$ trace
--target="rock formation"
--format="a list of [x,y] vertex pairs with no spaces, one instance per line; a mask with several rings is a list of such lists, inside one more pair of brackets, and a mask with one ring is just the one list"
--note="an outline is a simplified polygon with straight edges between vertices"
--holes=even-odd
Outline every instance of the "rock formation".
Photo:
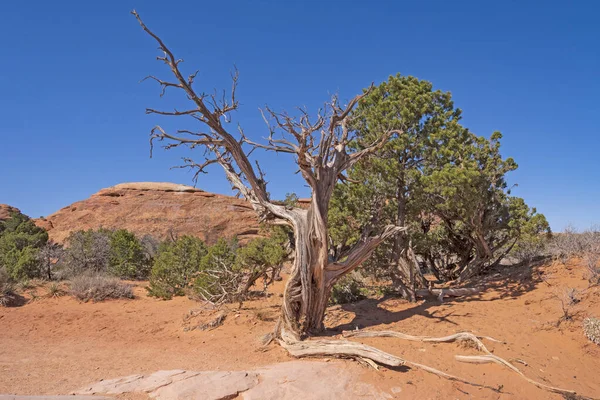
[[16,212],[20,212],[20,210],[16,208],[6,204],[0,204],[0,221],[4,221],[10,217],[11,213]]
[[234,197],[210,193],[190,186],[168,183],[142,182],[138,183],[125,183],[101,190],[87,199],[72,204],[45,218],[37,219],[36,224],[48,230],[51,239],[62,244],[72,231],[102,228],[125,228],[139,235],[149,234],[161,239],[171,236],[188,234],[200,237],[210,243],[221,237],[230,238],[236,236],[244,242],[260,235],[259,223],[255,213],[249,204],[243,200]]

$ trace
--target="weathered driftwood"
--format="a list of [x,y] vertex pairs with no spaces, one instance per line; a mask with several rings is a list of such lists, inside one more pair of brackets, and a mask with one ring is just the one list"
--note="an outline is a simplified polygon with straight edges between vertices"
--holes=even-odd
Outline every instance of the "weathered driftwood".
[[477,363],[481,364],[488,363],[496,363],[504,366],[519,374],[522,378],[540,388],[548,391],[565,395],[576,395],[575,391],[555,387],[538,382],[527,377],[521,371],[508,361],[491,353],[480,339],[483,339],[499,343],[504,343],[496,339],[486,336],[477,335],[467,332],[462,332],[442,337],[416,336],[393,331],[371,331],[358,330],[354,331],[343,331],[343,337],[390,337],[413,341],[440,343],[446,342],[465,341],[471,342],[477,349],[486,355],[469,356],[457,355],[455,357],[458,361],[470,363]]
[[474,287],[476,288],[438,288],[422,289],[418,289],[416,292],[417,297],[424,297],[433,296],[437,297],[440,302],[443,302],[443,297],[459,297],[472,295],[480,293],[484,288]]
[[370,359],[382,365],[390,367],[407,366],[423,370],[449,380],[455,381],[478,387],[490,388],[490,387],[472,382],[425,365],[410,361],[382,351],[374,347],[354,342],[341,340],[306,340],[289,343],[284,341],[280,341],[280,345],[286,349],[292,356],[297,357],[324,356],[330,356],[348,358]]

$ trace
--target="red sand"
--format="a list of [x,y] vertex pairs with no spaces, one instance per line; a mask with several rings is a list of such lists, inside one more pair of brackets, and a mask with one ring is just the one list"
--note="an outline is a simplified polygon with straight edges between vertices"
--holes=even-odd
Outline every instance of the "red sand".
[[[42,297],[20,307],[0,308],[0,393],[21,394],[65,394],[86,384],[104,379],[165,369],[211,370],[218,369],[244,369],[289,360],[287,353],[276,345],[261,350],[260,337],[271,331],[278,313],[282,283],[274,287],[269,298],[246,303],[238,313],[232,305],[223,325],[211,331],[184,330],[217,315],[208,308],[188,319],[189,311],[201,309],[202,304],[185,298],[163,301],[147,297],[142,283],[137,283],[136,299],[98,303],[81,303],[69,297],[51,298]],[[600,398],[600,347],[589,342],[582,333],[582,320],[589,315],[600,317],[600,288],[589,288],[582,266],[546,266],[535,269],[514,269],[487,279],[488,290],[474,298],[449,300],[441,305],[436,299],[412,304],[395,298],[382,301],[368,299],[355,304],[331,307],[327,316],[328,335],[337,335],[344,329],[364,328],[401,331],[409,334],[441,336],[461,331],[469,331],[503,340],[507,344],[489,343],[495,354],[506,359],[519,358],[529,365],[514,364],[528,376],[543,383],[577,391],[581,395]],[[558,399],[562,397],[537,388],[502,366],[462,364],[452,358],[457,354],[477,354],[475,350],[454,344],[432,344],[408,342],[390,338],[357,339],[409,360],[424,364],[496,389],[479,388],[449,381],[419,370],[382,368],[378,371],[357,366],[346,360],[349,368],[358,368],[364,379],[391,393],[391,387],[400,388],[397,398],[455,399]],[[580,289],[582,301],[573,307],[574,319],[555,326],[562,313],[560,303],[554,296],[568,287]],[[46,293],[42,287],[37,289],[40,294]]]

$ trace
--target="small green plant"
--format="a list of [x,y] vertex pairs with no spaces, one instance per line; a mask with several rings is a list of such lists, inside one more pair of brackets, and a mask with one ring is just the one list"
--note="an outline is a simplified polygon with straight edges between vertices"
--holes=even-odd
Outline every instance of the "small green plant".
[[586,337],[595,344],[600,345],[600,319],[592,317],[587,317],[583,322],[583,330]]
[[330,298],[330,304],[343,304],[355,302],[364,299],[365,297],[362,283],[357,279],[351,276],[345,276],[333,286]]
[[10,279],[8,274],[5,269],[0,267],[0,306],[7,306],[14,298],[14,286]]
[[48,297],[54,298],[59,297],[65,295],[65,291],[61,288],[61,285],[57,282],[51,282],[48,286]]
[[107,299],[117,299],[126,298],[130,299],[134,298],[133,291],[131,285],[125,283],[114,277],[110,277],[102,275],[89,275],[85,274],[76,277],[71,280],[69,293],[78,300],[85,302],[91,301],[96,302],[103,301]]
[[184,290],[190,285],[193,279],[199,272],[201,268],[201,262],[203,258],[207,253],[207,247],[201,239],[190,236],[182,236],[174,241],[163,243],[159,248],[150,273],[150,281],[147,289],[150,295],[164,299],[170,299],[174,296],[179,296],[184,294]]
[[24,279],[40,277],[41,272],[39,258],[39,249],[43,247],[48,240],[48,234],[44,229],[37,227],[30,218],[18,212],[13,212],[8,220],[0,221],[0,267],[5,268],[6,272],[15,281]]
[[243,277],[241,265],[237,263],[237,240],[230,241],[220,238],[214,245],[209,247],[207,253],[201,260],[201,267],[199,272],[193,283],[193,293],[204,300],[214,303],[220,303],[238,300],[240,288],[243,283]]
[[110,252],[108,265],[109,273],[120,278],[134,279],[138,279],[147,277],[149,272],[149,265],[144,248],[141,243],[134,234],[124,229],[120,229],[113,232],[110,236]]

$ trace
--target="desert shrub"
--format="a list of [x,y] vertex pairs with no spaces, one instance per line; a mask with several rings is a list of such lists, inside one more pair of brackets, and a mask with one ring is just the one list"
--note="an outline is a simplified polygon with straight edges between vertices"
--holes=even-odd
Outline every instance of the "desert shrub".
[[239,293],[241,296],[245,296],[250,288],[255,284],[258,279],[262,277],[264,285],[263,292],[270,283],[276,279],[287,255],[287,250],[279,237],[274,236],[269,238],[260,238],[252,240],[245,246],[238,250],[237,262],[239,269],[245,276],[245,282]]
[[61,286],[58,282],[51,282],[48,286],[48,297],[52,297],[53,298],[63,296],[65,293]]
[[238,299],[239,290],[243,283],[244,279],[241,265],[236,262],[237,256],[237,240],[227,241],[221,237],[214,245],[209,247],[207,253],[201,260],[201,267],[198,274],[193,283],[193,290],[195,294],[204,300],[215,303],[234,301]]
[[80,275],[86,273],[107,273],[111,254],[110,249],[111,235],[111,231],[105,229],[93,230],[92,229],[84,231],[83,230],[72,232],[67,239],[64,263],[66,277],[71,277]]
[[150,273],[150,280],[148,289],[149,295],[165,299],[169,299],[174,296],[183,295],[185,290],[189,285],[200,270],[203,257],[207,255],[207,247],[201,239],[190,236],[183,236],[171,242],[164,242],[159,248]]
[[554,235],[548,246],[548,251],[554,258],[563,262],[573,257],[584,257],[590,254],[596,254],[600,255],[600,229],[593,227],[580,233],[572,227],[567,227],[564,232]]
[[6,273],[14,280],[19,280],[29,278],[35,278],[41,276],[41,269],[39,263],[39,249],[45,245],[48,240],[48,234],[43,228],[37,227],[30,218],[20,213],[14,212],[7,220],[0,222],[0,267],[4,268]]
[[4,306],[8,305],[13,298],[14,294],[14,286],[8,274],[4,268],[0,267],[0,306]]
[[102,229],[72,232],[67,239],[67,244],[62,263],[64,267],[63,273],[64,277],[71,277],[86,273],[96,273],[109,274],[120,278],[137,279],[147,277],[150,269],[150,258],[146,256],[145,250],[141,243],[133,233],[124,229],[114,230]]
[[134,297],[131,285],[121,282],[118,278],[97,274],[83,274],[73,278],[70,283],[70,288],[69,293],[80,301],[86,302],[90,301],[97,302],[109,299],[130,298]]
[[592,285],[596,285],[600,284],[600,264],[599,266],[600,258],[600,251],[596,252],[597,251],[589,251],[582,257],[589,274],[589,280]]
[[600,345],[600,319],[592,317],[587,317],[583,322],[583,330],[586,337],[591,341],[596,344]]
[[516,243],[510,253],[510,256],[514,257],[520,262],[528,262],[547,255],[548,253],[548,245],[552,239],[551,235],[545,234],[540,235],[523,235]]
[[49,241],[40,249],[39,256],[39,261],[40,271],[44,278],[50,280],[56,278],[55,273],[56,269],[60,268],[64,255],[64,251],[63,247],[59,244]]
[[345,304],[355,302],[365,298],[364,291],[362,282],[354,276],[346,275],[339,280],[333,287],[330,298],[330,304]]
[[121,278],[137,279],[147,277],[149,272],[149,261],[145,253],[141,243],[134,234],[124,229],[120,229],[113,232],[110,236],[110,252],[108,266],[108,270],[110,274]]
[[149,261],[149,264],[151,267],[153,259],[154,259],[158,253],[161,243],[162,242],[153,236],[146,234],[140,238],[140,243],[142,247],[147,260]]

